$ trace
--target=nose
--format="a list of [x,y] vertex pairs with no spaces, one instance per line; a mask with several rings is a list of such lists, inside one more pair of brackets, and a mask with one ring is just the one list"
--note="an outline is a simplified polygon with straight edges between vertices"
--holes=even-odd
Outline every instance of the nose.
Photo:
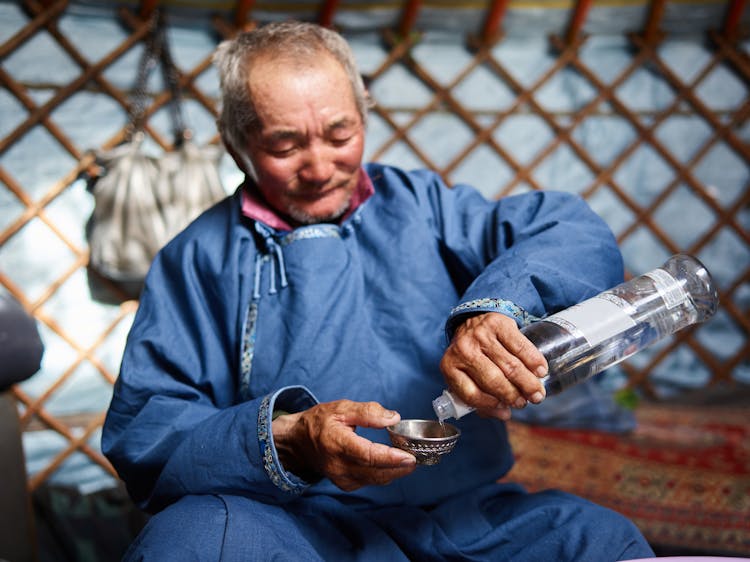
[[333,151],[329,150],[323,145],[310,145],[307,150],[301,167],[298,174],[301,180],[307,184],[320,185],[327,183],[333,176],[335,169],[335,161]]

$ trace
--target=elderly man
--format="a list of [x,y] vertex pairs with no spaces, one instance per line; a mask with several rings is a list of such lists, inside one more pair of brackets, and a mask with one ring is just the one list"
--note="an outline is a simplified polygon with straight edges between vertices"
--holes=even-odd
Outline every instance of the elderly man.
[[[490,202],[469,186],[446,187],[435,173],[362,163],[368,98],[347,43],[336,33],[309,23],[271,24],[222,44],[215,55],[222,86],[221,135],[247,179],[235,194],[203,214],[160,253],[152,265],[129,338],[102,439],[103,447],[139,505],[155,514],[126,556],[138,560],[434,560],[607,561],[653,554],[635,526],[617,514],[562,492],[526,493],[517,486],[497,483],[514,462],[504,426],[511,409],[542,401],[546,360],[518,330],[529,319],[569,306],[621,281],[623,264],[611,232],[580,198],[562,193],[533,193]],[[479,412],[458,421],[462,436],[455,450],[435,466],[417,466],[413,455],[388,445],[386,428],[404,418],[432,418],[431,400],[446,386]]]

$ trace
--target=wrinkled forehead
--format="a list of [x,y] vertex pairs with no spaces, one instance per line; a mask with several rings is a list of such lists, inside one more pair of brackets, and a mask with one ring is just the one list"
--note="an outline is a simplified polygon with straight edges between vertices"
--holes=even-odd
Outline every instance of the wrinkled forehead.
[[[267,57],[257,60],[249,72],[247,86],[250,97],[256,106],[259,101],[258,96],[262,95],[267,99],[263,101],[284,102],[283,98],[292,95],[290,89],[294,83],[304,81],[308,83],[317,81],[318,85],[335,83],[339,86],[338,95],[343,98],[349,98],[354,104],[354,92],[345,69],[332,55],[321,54],[305,61],[287,56],[279,57]],[[316,95],[316,89],[309,91],[310,96]],[[351,93],[350,99],[347,93]]]
[[257,75],[267,72],[280,72],[284,71],[301,72],[312,67],[328,68],[330,69],[337,68],[346,73],[345,68],[335,56],[323,47],[309,48],[302,51],[295,51],[274,49],[262,52],[253,57],[249,62],[248,75],[251,80],[253,73]]
[[257,67],[249,80],[248,89],[256,115],[256,121],[251,132],[255,133],[272,128],[290,129],[302,123],[322,129],[327,129],[333,123],[343,123],[360,124],[361,119],[353,90],[347,74],[335,59],[318,59],[305,65],[270,59]]

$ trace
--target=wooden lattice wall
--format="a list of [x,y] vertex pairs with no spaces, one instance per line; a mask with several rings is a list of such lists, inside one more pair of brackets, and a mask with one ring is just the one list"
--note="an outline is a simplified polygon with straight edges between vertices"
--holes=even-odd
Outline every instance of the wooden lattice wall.
[[[427,104],[407,111],[376,100],[373,117],[389,133],[370,149],[372,159],[385,159],[394,147],[407,148],[419,162],[440,172],[450,185],[459,175],[462,166],[481,150],[511,171],[507,179],[499,179],[493,196],[499,197],[522,189],[545,189],[537,174],[550,156],[563,147],[586,172],[586,180],[577,190],[593,204],[602,196],[615,200],[624,215],[616,233],[622,246],[644,230],[668,255],[679,251],[710,257],[712,245],[729,236],[740,250],[736,270],[726,276],[720,287],[723,317],[740,342],[720,354],[697,336],[695,330],[687,330],[651,355],[646,364],[626,364],[624,368],[631,387],[653,394],[648,375],[679,348],[688,348],[708,370],[712,383],[731,381],[739,369],[749,369],[750,349],[747,293],[750,282],[748,215],[750,211],[750,192],[746,182],[735,194],[717,196],[716,187],[703,182],[695,171],[718,146],[747,171],[750,158],[747,133],[750,104],[746,94],[735,106],[718,112],[707,103],[699,90],[711,74],[721,68],[746,90],[750,79],[750,59],[740,22],[745,0],[726,2],[723,26],[706,31],[703,38],[708,54],[687,80],[671,66],[661,50],[665,36],[659,28],[666,1],[652,2],[642,32],[627,34],[629,61],[607,79],[581,55],[591,38],[583,32],[591,0],[579,0],[571,10],[567,32],[548,39],[554,61],[530,83],[523,83],[495,49],[503,40],[502,25],[507,1],[488,2],[480,29],[467,31],[465,64],[447,83],[434,75],[415,53],[424,37],[415,25],[422,2],[404,1],[399,25],[381,32],[384,57],[367,75],[374,94],[381,79],[395,68],[404,69],[429,93]],[[66,443],[48,464],[33,473],[30,488],[38,487],[75,454],[81,454],[114,475],[111,467],[98,451],[95,441],[105,415],[53,414],[49,406],[83,364],[90,364],[110,386],[116,378],[119,358],[103,351],[110,336],[126,329],[138,304],[132,301],[107,310],[106,324],[95,337],[83,340],[77,330],[59,321],[59,296],[87,264],[87,248],[60,220],[55,204],[93,162],[85,147],[55,117],[55,111],[80,92],[97,92],[126,110],[129,103],[127,89],[107,78],[107,70],[140,45],[147,31],[147,18],[157,3],[144,1],[136,8],[117,11],[119,22],[129,31],[125,39],[100,58],[92,59],[59,23],[69,8],[68,1],[23,0],[26,22],[0,46],[0,60],[5,61],[42,34],[78,66],[78,73],[64,85],[42,86],[13,77],[4,64],[0,71],[0,82],[22,111],[18,121],[2,126],[0,141],[0,189],[19,211],[0,222],[0,256],[32,225],[42,223],[73,257],[42,290],[30,291],[9,268],[8,260],[0,261],[0,282],[52,333],[66,350],[41,388],[13,390],[21,405],[22,425],[29,431],[41,428],[55,431]],[[25,184],[10,164],[15,149],[41,127],[68,154],[71,165],[42,191]],[[450,114],[462,129],[470,131],[469,140],[447,161],[437,161],[419,140],[416,131],[426,117],[436,112]],[[673,236],[658,215],[676,191],[686,189],[713,220],[687,243]],[[648,202],[637,198],[619,173],[643,146],[657,155],[672,177]],[[577,135],[587,120],[606,106],[612,116],[635,133],[611,158],[605,159]],[[496,131],[516,115],[533,115],[552,135],[531,158],[521,159],[495,136]],[[673,92],[672,100],[646,118],[621,97],[619,88],[644,68]],[[502,109],[470,108],[457,93],[463,82],[480,68],[513,94],[513,102]],[[595,92],[563,117],[538,101],[539,93],[564,71],[585,82]],[[701,122],[705,134],[688,157],[678,157],[659,135],[659,127],[674,117],[687,114]],[[188,67],[181,68],[180,82],[188,99],[210,115],[215,115],[215,95],[201,87],[201,80],[210,70],[209,54]],[[210,22],[217,40],[254,25],[252,1],[237,2],[233,17],[215,17]],[[339,2],[328,0],[319,6],[319,22],[331,26]],[[170,149],[170,138],[150,123],[146,132],[164,149]],[[169,100],[168,92],[156,92],[148,115],[155,115]],[[124,126],[102,142],[101,147],[113,147],[125,138]],[[44,255],[30,255],[24,267],[43,267]],[[47,89],[47,96],[36,95],[38,89]]]

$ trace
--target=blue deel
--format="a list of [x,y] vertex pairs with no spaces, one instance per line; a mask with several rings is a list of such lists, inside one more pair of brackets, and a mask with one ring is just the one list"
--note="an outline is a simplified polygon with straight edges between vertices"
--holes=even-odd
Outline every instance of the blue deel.
[[[290,513],[332,503],[350,510],[428,509],[441,504],[471,505],[479,490],[492,489],[514,463],[504,423],[470,414],[455,423],[463,433],[455,449],[436,466],[420,467],[409,476],[385,486],[369,486],[346,494],[325,478],[312,484],[285,470],[279,462],[270,430],[273,411],[297,412],[320,402],[342,399],[377,402],[407,418],[434,419],[431,402],[445,387],[438,365],[454,326],[468,315],[489,311],[513,315],[520,324],[572,305],[622,281],[622,259],[611,231],[579,196],[556,192],[534,192],[489,202],[470,186],[446,187],[435,173],[370,164],[365,167],[376,192],[340,225],[322,223],[281,232],[242,215],[240,190],[203,214],[159,253],[151,267],[127,343],[102,437],[102,449],[118,471],[135,501],[146,511],[176,513],[194,497],[234,498],[221,509],[249,504],[248,518],[256,505],[288,507]],[[388,442],[386,430],[357,429],[373,441]]]

